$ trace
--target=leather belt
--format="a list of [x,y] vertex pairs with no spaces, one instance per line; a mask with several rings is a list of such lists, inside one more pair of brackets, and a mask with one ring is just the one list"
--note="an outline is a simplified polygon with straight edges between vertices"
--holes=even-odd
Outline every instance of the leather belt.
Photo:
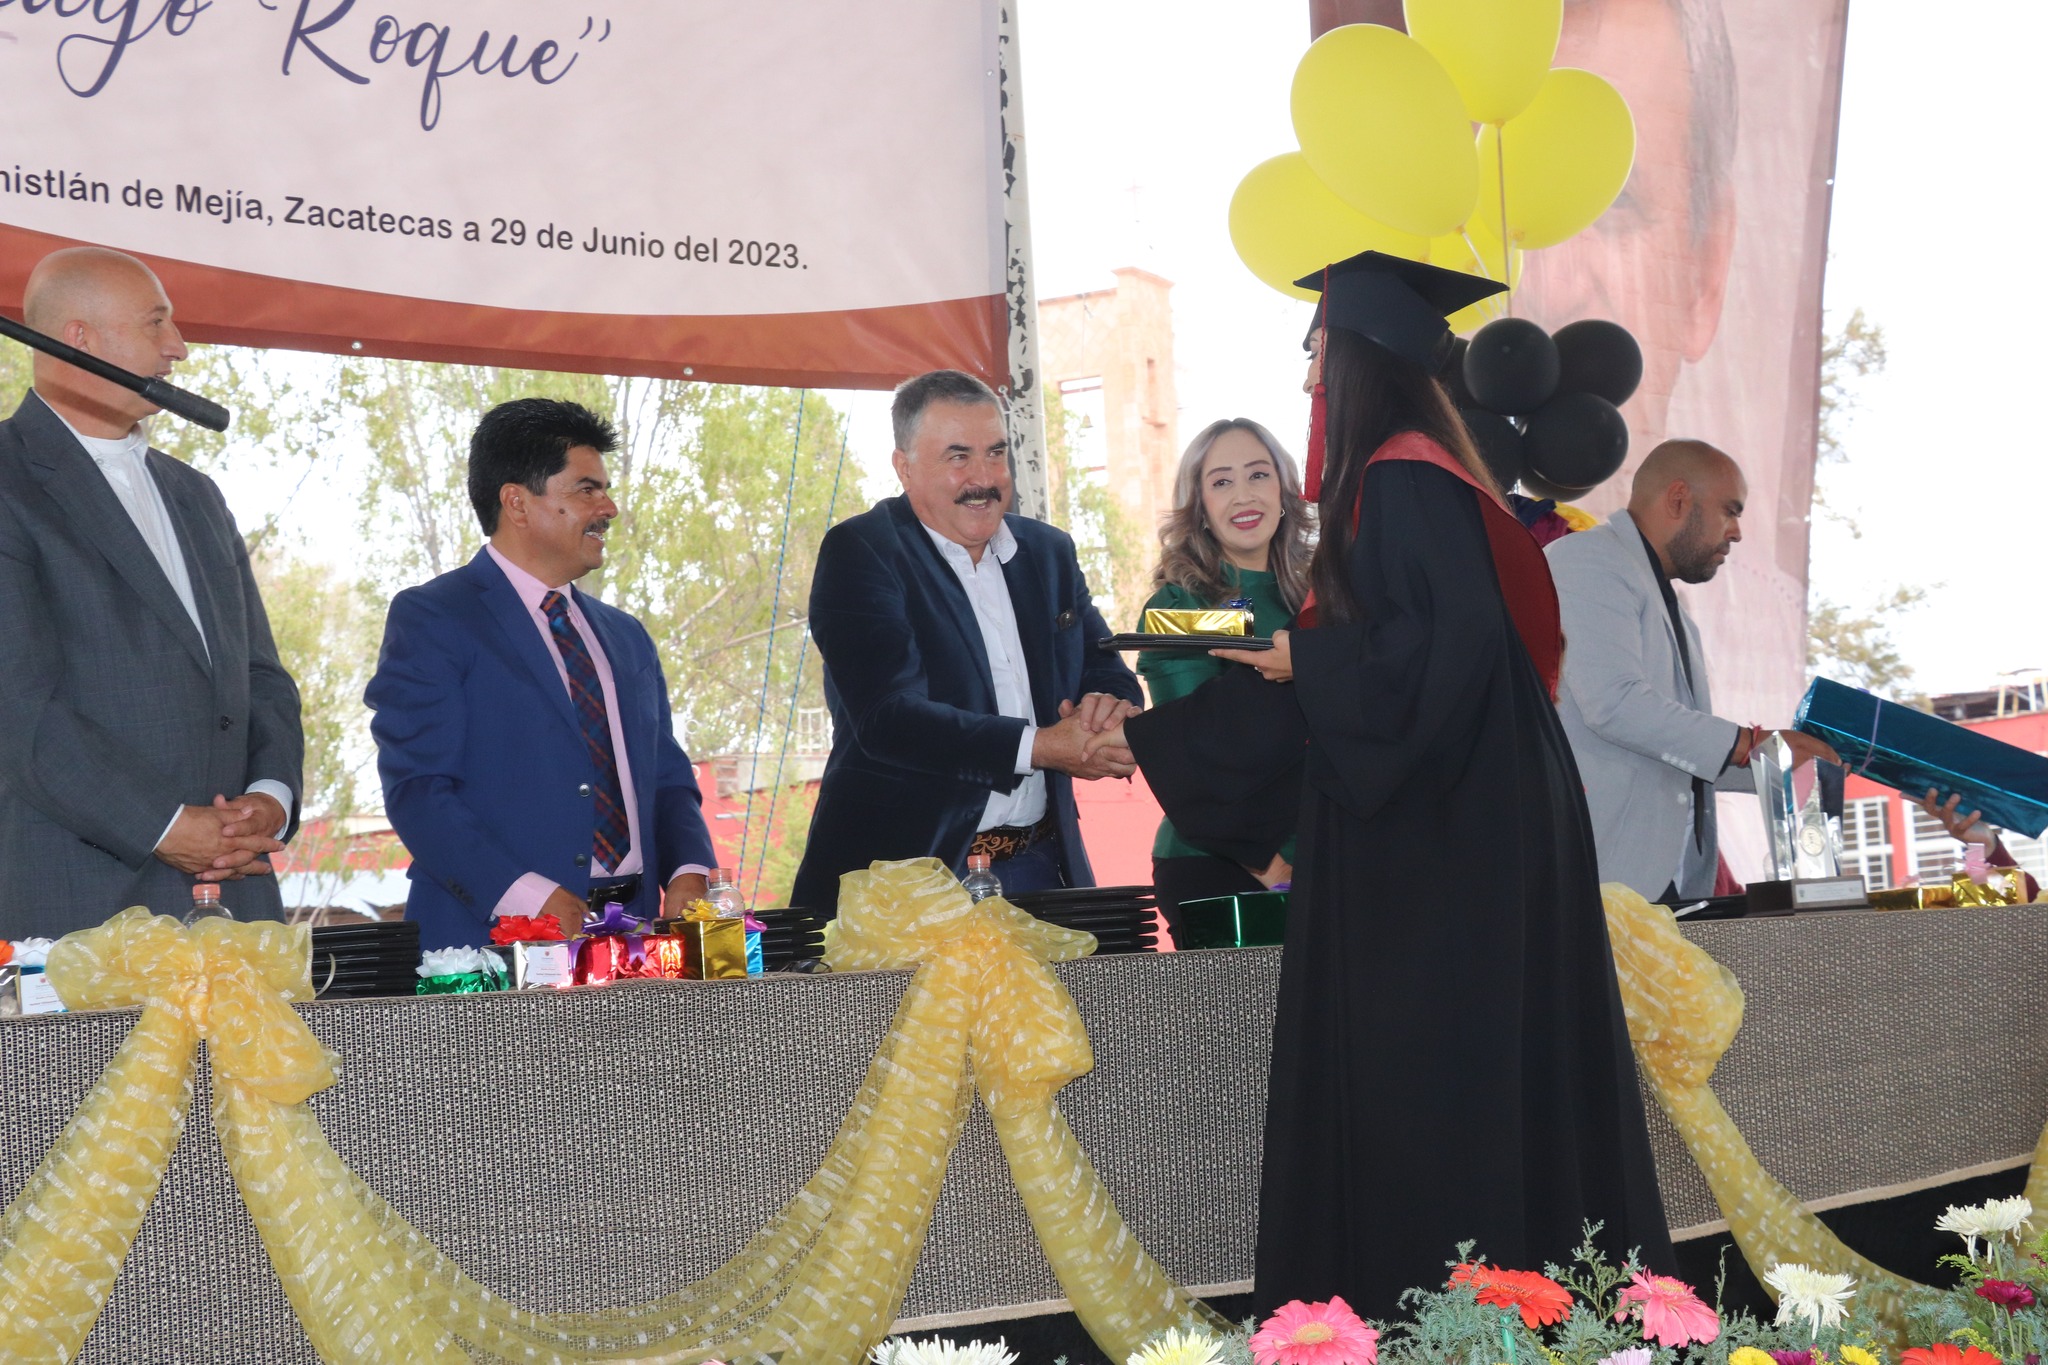
[[969,849],[969,856],[987,856],[993,864],[1015,856],[1041,840],[1051,837],[1057,830],[1057,822],[1050,808],[1036,825],[1028,827],[1015,826],[994,828],[977,832]]
[[627,904],[637,897],[641,883],[641,876],[637,873],[622,878],[594,879],[587,894],[587,903],[594,912],[606,904]]

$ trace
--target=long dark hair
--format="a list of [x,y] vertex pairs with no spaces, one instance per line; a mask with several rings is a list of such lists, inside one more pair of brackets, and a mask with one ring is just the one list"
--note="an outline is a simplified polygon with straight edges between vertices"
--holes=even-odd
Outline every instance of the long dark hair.
[[1359,619],[1358,604],[1351,590],[1347,564],[1357,533],[1355,515],[1369,459],[1389,438],[1410,430],[1431,438],[1450,452],[1484,487],[1498,494],[1499,488],[1478,453],[1460,415],[1445,389],[1422,367],[1347,329],[1332,327],[1324,331],[1321,376],[1326,389],[1325,465],[1318,508],[1320,539],[1310,568],[1319,621],[1337,623]]
[[1315,543],[1314,512],[1302,496],[1294,460],[1267,428],[1248,418],[1219,419],[1202,430],[1186,448],[1175,478],[1174,507],[1161,518],[1162,554],[1152,578],[1155,588],[1172,584],[1188,590],[1212,605],[1220,605],[1237,594],[1226,584],[1225,557],[1206,520],[1201,468],[1218,438],[1231,431],[1245,431],[1261,443],[1272,458],[1280,489],[1281,516],[1268,550],[1268,565],[1282,600],[1290,612],[1299,610],[1308,588],[1308,567]]

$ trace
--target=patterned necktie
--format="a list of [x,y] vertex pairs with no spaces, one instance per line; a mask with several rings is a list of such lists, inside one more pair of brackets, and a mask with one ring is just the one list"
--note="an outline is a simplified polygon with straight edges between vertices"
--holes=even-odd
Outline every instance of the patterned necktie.
[[541,603],[558,650],[565,663],[573,705],[599,779],[595,787],[594,861],[616,871],[630,847],[630,837],[605,700],[595,665],[587,645],[569,617],[566,597],[556,590],[546,593]]

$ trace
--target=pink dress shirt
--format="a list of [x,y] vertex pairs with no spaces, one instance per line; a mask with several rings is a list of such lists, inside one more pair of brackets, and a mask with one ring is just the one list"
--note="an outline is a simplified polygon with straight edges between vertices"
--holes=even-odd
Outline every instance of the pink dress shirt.
[[[627,745],[622,730],[613,673],[600,641],[579,608],[576,594],[565,585],[561,590],[567,600],[567,614],[591,653],[605,702],[623,802],[627,816],[630,848],[618,867],[609,869],[592,859],[592,876],[628,876],[643,871],[637,804]],[[521,568],[488,543],[486,549],[513,587],[542,638],[549,658],[553,661],[566,693],[570,691],[567,671],[541,603],[547,592],[558,591]],[[539,914],[543,904],[559,884],[536,872],[528,872],[510,886],[493,909],[494,916],[531,916]],[[664,882],[686,873],[707,874],[702,865],[684,864],[672,871]],[[564,926],[573,933],[578,926]]]

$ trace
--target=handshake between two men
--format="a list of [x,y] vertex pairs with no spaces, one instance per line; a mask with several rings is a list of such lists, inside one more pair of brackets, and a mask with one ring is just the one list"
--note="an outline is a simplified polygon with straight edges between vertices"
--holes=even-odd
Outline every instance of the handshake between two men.
[[1059,724],[1037,730],[1032,747],[1032,765],[1037,768],[1059,771],[1083,780],[1130,776],[1137,766],[1129,749],[1122,743],[1122,722],[1140,710],[1136,704],[1102,692],[1084,695],[1079,702],[1061,701]]

